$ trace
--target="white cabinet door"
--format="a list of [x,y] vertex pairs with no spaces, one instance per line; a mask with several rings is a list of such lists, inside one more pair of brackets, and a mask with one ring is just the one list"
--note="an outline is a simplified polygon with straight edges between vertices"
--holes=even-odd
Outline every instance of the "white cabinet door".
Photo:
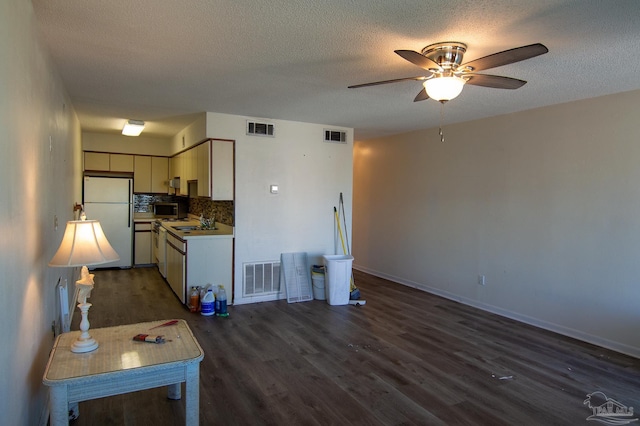
[[212,196],[213,200],[234,200],[234,141],[222,141],[214,140],[212,143],[212,162],[211,166]]
[[169,161],[167,157],[151,157],[151,193],[168,193],[168,179]]

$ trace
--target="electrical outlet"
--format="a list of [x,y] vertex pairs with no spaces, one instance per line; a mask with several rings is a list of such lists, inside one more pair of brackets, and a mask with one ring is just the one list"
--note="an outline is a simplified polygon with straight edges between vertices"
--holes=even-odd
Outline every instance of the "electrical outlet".
[[485,286],[485,275],[478,275],[478,284],[482,286]]

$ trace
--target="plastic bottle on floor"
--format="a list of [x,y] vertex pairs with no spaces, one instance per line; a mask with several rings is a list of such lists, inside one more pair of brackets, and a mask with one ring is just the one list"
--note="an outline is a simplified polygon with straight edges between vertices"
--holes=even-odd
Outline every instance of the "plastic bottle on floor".
[[201,315],[206,316],[210,316],[214,314],[215,297],[211,288],[209,288],[205,294],[201,301]]
[[227,299],[225,290],[223,285],[219,285],[217,293],[216,301],[215,306],[216,315],[222,317],[226,317],[229,315],[227,311]]
[[191,289],[190,297],[189,306],[191,312],[197,312],[199,305],[200,296],[198,287],[194,286]]

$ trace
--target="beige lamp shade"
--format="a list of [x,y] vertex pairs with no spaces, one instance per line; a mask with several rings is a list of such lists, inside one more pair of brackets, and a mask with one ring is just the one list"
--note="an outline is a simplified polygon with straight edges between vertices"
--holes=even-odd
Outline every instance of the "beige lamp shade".
[[88,265],[95,265],[107,263],[119,260],[119,256],[112,247],[108,241],[98,220],[79,220],[77,221],[68,221],[63,238],[58,250],[49,263],[49,266],[60,267],[72,267]]

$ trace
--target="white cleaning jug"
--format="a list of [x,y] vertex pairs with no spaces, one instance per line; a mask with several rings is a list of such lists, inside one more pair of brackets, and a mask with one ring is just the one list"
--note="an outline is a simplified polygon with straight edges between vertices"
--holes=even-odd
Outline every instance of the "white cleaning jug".
[[214,314],[215,297],[211,288],[209,288],[205,294],[201,301],[201,314],[204,316],[210,316]]

